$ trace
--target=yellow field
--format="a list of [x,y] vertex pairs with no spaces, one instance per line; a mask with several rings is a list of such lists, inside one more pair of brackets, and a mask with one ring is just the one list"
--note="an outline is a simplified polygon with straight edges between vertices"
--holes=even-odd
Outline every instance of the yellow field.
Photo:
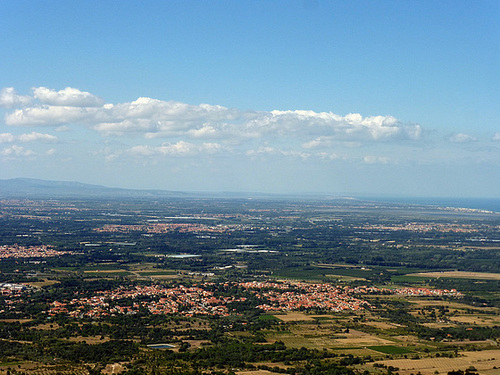
[[235,373],[238,375],[269,375],[280,374],[278,373],[272,372],[265,370],[253,370],[251,371],[239,371]]
[[87,337],[77,336],[75,337],[71,337],[70,336],[69,341],[74,342],[83,342],[89,344],[97,344],[105,342],[110,341],[110,337],[105,337],[101,340],[101,336],[89,336]]
[[448,327],[456,327],[457,325],[452,323],[446,322],[444,323],[423,323],[422,325],[426,327],[433,328],[439,328],[437,329]]
[[436,278],[442,278],[440,277],[453,278],[476,279],[483,280],[500,280],[500,274],[496,273],[467,272],[461,271],[448,271],[444,272],[428,272],[407,274],[407,276],[414,276]]
[[298,312],[289,312],[283,315],[279,314],[280,315],[273,315],[277,318],[285,322],[302,321],[314,321],[313,317],[304,313]]
[[59,281],[55,280],[44,279],[44,281],[36,282],[32,282],[24,283],[27,285],[39,288],[46,286],[52,285],[60,283]]
[[32,321],[34,319],[0,319],[0,322],[12,323],[15,322],[24,323]]
[[10,365],[0,365],[0,374],[13,373],[8,368],[14,367],[19,372],[25,372],[31,375],[59,375],[57,374],[66,375],[87,375],[89,374],[88,370],[82,366],[83,365],[70,367],[66,365],[44,365],[36,362],[24,361],[18,365],[13,366],[9,364]]
[[55,330],[60,328],[60,327],[57,323],[53,322],[54,323],[50,323],[40,324],[36,326],[32,327],[32,329],[39,330]]
[[[454,358],[433,358],[411,359],[403,359],[379,361],[388,366],[398,367],[400,375],[408,375],[419,371],[424,375],[434,374],[436,370],[441,374],[445,374],[449,371],[461,369],[464,370],[472,366],[476,368],[480,374],[491,375],[500,373],[500,350],[486,350],[477,352],[462,352],[460,357]],[[497,366],[497,370],[492,368]]]
[[348,346],[346,347],[359,346],[365,346],[388,345],[394,345],[396,342],[378,337],[374,335],[351,329],[349,333],[343,333],[338,336],[345,336],[345,338],[332,339],[333,343],[335,347],[341,347]]
[[[147,277],[151,278],[152,279],[174,279],[180,277],[176,274],[172,274],[174,275],[148,275]],[[143,276],[141,277],[145,277],[147,276]]]

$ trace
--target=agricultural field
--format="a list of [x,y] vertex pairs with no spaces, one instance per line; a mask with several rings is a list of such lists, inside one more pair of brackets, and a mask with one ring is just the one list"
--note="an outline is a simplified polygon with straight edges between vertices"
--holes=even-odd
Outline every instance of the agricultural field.
[[93,201],[3,201],[0,207],[0,233],[4,249],[10,251],[0,262],[0,374],[157,374],[295,374],[312,375],[334,373],[340,375],[431,374],[476,368],[473,373],[492,375],[498,370],[500,355],[500,261],[496,244],[500,219],[497,214],[471,211],[444,211],[435,207],[382,205],[374,202],[326,201],[181,199],[160,201],[141,200]]
[[500,280],[500,273],[487,273],[475,272],[453,271],[443,271],[439,272],[425,272],[410,274],[406,276],[413,276],[427,278],[455,278],[477,280]]

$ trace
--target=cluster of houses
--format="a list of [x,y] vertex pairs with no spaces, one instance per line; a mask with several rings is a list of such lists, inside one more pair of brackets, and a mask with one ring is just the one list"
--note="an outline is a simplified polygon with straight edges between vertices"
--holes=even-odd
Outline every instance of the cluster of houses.
[[[315,284],[289,281],[279,282],[263,281],[265,282],[246,282],[242,283],[230,282],[216,285],[210,282],[202,283],[192,286],[166,286],[160,285],[124,287],[113,290],[96,292],[93,296],[82,296],[66,301],[54,301],[48,311],[48,315],[65,314],[75,317],[99,317],[120,314],[135,314],[142,310],[154,314],[179,314],[185,316],[209,315],[214,316],[227,316],[235,312],[229,304],[247,301],[249,295],[263,302],[255,307],[265,311],[281,312],[313,309],[334,312],[349,310],[354,311],[374,307],[366,301],[358,297],[363,294],[394,294],[412,296],[461,296],[456,290],[440,290],[421,288],[385,289],[363,286],[359,287],[339,286],[328,284]],[[216,291],[234,290],[235,287],[243,292],[232,295]]]
[[37,258],[54,257],[66,254],[70,254],[72,252],[64,251],[60,251],[56,250],[50,246],[45,245],[35,246],[22,246],[15,244],[13,245],[4,245],[0,246],[0,259],[13,258]]
[[212,232],[223,233],[230,228],[226,225],[222,225],[208,226],[204,224],[186,223],[153,223],[149,224],[107,224],[93,230],[99,233],[129,233],[134,232],[157,233],[155,234],[173,232],[175,231],[183,233],[192,232]]

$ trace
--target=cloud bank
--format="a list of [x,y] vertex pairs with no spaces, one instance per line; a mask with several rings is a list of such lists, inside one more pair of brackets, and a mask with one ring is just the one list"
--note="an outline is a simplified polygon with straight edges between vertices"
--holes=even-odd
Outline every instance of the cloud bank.
[[95,95],[73,88],[57,91],[42,87],[32,89],[33,97],[17,95],[13,89],[3,89],[4,97],[2,104],[10,108],[24,106],[6,114],[5,123],[10,126],[28,127],[37,126],[53,127],[68,126],[84,126],[95,131],[105,137],[135,135],[139,135],[146,139],[165,139],[179,137],[196,140],[216,139],[229,142],[242,142],[263,139],[285,139],[298,141],[306,148],[328,147],[334,141],[350,142],[371,142],[397,140],[419,140],[423,131],[418,124],[405,124],[392,116],[371,116],[365,117],[356,113],[343,116],[329,112],[319,112],[300,110],[276,111],[244,111],[237,109],[230,109],[223,106],[204,104],[194,105],[173,101],[165,101],[144,97],[131,102],[113,104],[104,102]]
[[[244,110],[213,104],[193,104],[142,97],[124,103],[110,103],[89,92],[69,87],[59,90],[35,86],[28,95],[19,94],[13,87],[0,90],[0,102],[4,116],[3,128],[0,132],[0,160],[3,169],[14,176],[27,169],[31,176],[59,175],[58,179],[66,179],[94,181],[104,184],[143,187],[155,186],[184,190],[196,189],[237,190],[330,191],[335,186],[339,189],[371,190],[374,181],[378,181],[380,191],[400,191],[394,186],[407,187],[416,194],[422,193],[417,186],[432,185],[435,179],[443,181],[443,186],[455,186],[463,170],[476,171],[481,168],[488,169],[483,178],[499,167],[498,147],[500,132],[495,132],[485,141],[471,132],[453,131],[443,134],[422,128],[419,124],[405,122],[391,115],[364,116],[358,113],[340,114],[307,110],[274,110],[270,111]],[[478,181],[482,179],[464,177],[464,181]]]

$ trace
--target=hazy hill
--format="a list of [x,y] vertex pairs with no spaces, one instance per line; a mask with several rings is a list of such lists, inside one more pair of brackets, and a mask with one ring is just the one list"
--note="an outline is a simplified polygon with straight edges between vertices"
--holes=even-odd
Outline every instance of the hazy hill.
[[141,190],[114,188],[77,182],[63,181],[53,181],[25,178],[8,179],[0,180],[0,198],[110,198],[115,197],[119,198],[162,197],[181,197],[186,195],[181,192],[174,192],[158,190]]

